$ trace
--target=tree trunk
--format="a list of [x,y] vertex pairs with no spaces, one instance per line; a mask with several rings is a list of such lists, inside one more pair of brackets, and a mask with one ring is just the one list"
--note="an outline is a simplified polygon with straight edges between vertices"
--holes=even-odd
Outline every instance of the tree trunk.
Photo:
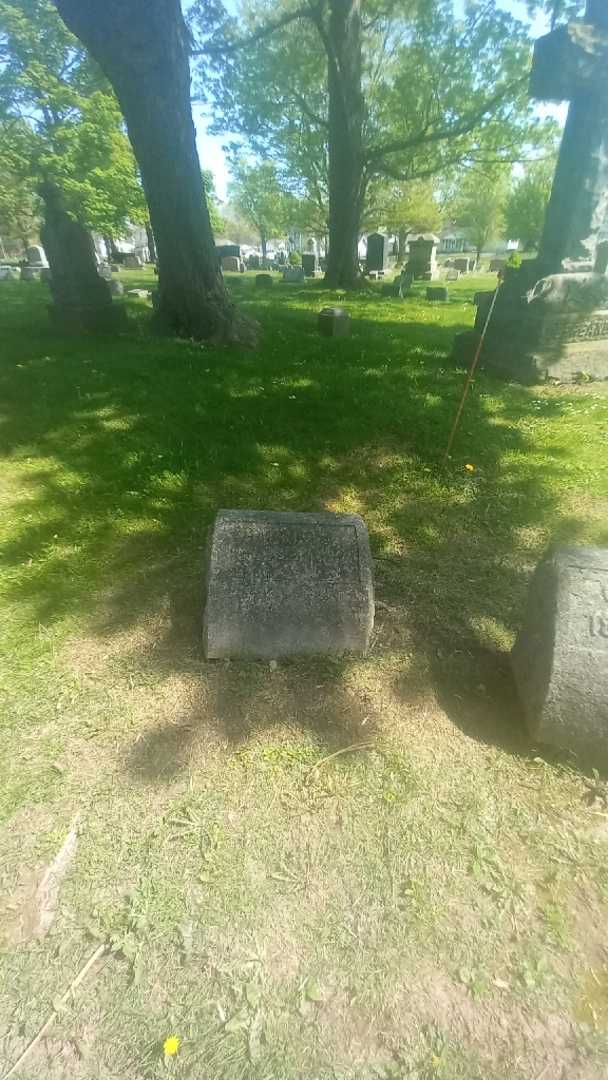
[[181,11],[180,0],[88,0],[54,0],[68,28],[79,37],[102,68],[114,88],[126,120],[129,137],[140,169],[158,254],[159,284],[157,315],[166,328],[180,336],[227,341],[252,338],[254,325],[239,317],[228,296],[218,264],[197,152],[191,111],[188,32]]
[[404,227],[398,230],[398,252],[396,265],[401,266],[405,263],[408,229]]
[[150,222],[146,222],[145,228],[147,239],[149,255],[149,260],[155,263],[157,259],[156,247],[154,233]]
[[328,53],[329,191],[329,248],[325,281],[330,287],[355,288],[359,277],[358,254],[358,240],[364,190],[363,177],[362,136],[363,110],[360,0],[331,0],[328,32],[322,29]]
[[107,256],[110,261],[114,261],[120,253],[119,253],[117,248],[113,237],[108,234],[103,237],[107,252]]
[[260,235],[262,254],[263,259],[266,260],[267,254],[267,240],[265,232],[261,229]]

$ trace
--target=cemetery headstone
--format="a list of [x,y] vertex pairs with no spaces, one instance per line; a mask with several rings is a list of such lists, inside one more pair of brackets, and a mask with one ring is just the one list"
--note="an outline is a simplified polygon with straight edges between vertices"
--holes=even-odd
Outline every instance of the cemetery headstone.
[[449,297],[449,293],[447,287],[443,286],[434,286],[426,288],[426,299],[430,301],[448,301]]
[[388,237],[380,233],[372,233],[367,236],[367,245],[366,270],[369,275],[373,272],[379,274],[383,274],[388,264]]
[[413,278],[430,281],[435,280],[438,274],[437,260],[436,256],[439,239],[433,233],[428,233],[409,240],[409,256],[406,268],[413,276]]
[[255,288],[268,288],[272,287],[273,283],[273,277],[269,274],[262,273],[256,275],[255,280]]
[[446,281],[454,281],[458,280],[460,275],[460,271],[456,269],[449,269],[446,274]]
[[123,262],[123,266],[128,269],[137,269],[141,268],[143,264],[141,259],[139,255],[133,252],[134,253],[127,253],[124,258]]
[[282,281],[286,283],[297,284],[301,284],[305,282],[305,273],[303,267],[287,267],[283,270],[282,277]]
[[397,295],[402,299],[410,293],[412,288],[414,277],[413,273],[409,270],[403,268],[397,280]]
[[22,266],[20,272],[20,280],[26,281],[39,280],[42,268],[39,266]]
[[0,280],[18,280],[20,275],[19,271],[16,267],[8,266],[0,266]]
[[248,268],[251,270],[258,270],[260,267],[260,259],[259,255],[255,254],[251,254],[248,258]]
[[529,729],[534,739],[579,754],[608,755],[608,549],[583,547],[579,548],[556,548],[541,562],[532,580],[526,617],[512,653],[512,666]]
[[358,515],[326,513],[285,513],[237,510],[220,510],[211,531],[206,570],[206,603],[204,615],[204,650],[207,658],[276,658],[287,656],[366,652],[374,620],[374,604],[372,563],[366,526]]
[[151,295],[150,291],[145,289],[131,289],[126,291],[126,295],[129,297],[139,299],[149,299]]
[[322,336],[331,337],[344,337],[350,335],[351,322],[350,315],[344,308],[338,307],[325,307],[320,312],[318,316],[318,327]]
[[110,291],[113,296],[122,296],[124,293],[124,288],[123,284],[119,281],[113,279],[110,284]]
[[469,273],[469,258],[460,257],[453,260],[453,265],[455,269],[462,273]]
[[222,271],[229,272],[240,272],[241,260],[236,256],[224,256],[221,260],[221,265]]
[[302,268],[306,277],[314,277],[318,267],[318,263],[317,254],[310,252],[302,253]]
[[506,265],[506,259],[499,258],[495,258],[490,261],[489,271],[493,273],[498,273],[503,271]]
[[215,251],[221,265],[221,260],[225,257],[235,257],[239,259],[241,258],[241,248],[239,244],[226,244],[222,245],[216,245]]
[[25,258],[28,266],[35,266],[39,268],[43,267],[47,268],[49,264],[43,247],[39,245],[31,245],[26,248],[25,253]]
[[[608,61],[608,4],[603,0],[587,0],[585,17],[555,30],[536,41],[531,81],[531,97],[545,101],[570,101],[537,259],[524,261],[520,268],[506,267],[481,356],[484,365],[509,378],[527,382],[542,381],[549,377],[567,381],[583,371],[596,378],[608,378],[608,299],[600,299],[606,275],[602,250],[603,224],[608,216],[608,81],[605,76]],[[454,356],[460,356],[466,348],[472,354],[479,341],[479,332],[457,338]],[[552,301],[559,295],[563,298],[559,304]]]
[[104,280],[108,281],[112,281],[112,272],[110,264],[105,262],[101,262],[98,266],[98,273]]

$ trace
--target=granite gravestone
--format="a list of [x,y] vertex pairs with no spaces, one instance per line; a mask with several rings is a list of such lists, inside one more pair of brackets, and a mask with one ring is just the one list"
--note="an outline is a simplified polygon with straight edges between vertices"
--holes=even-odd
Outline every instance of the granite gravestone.
[[316,253],[312,252],[307,252],[302,254],[302,268],[306,277],[314,277],[318,268],[318,259]]
[[432,286],[426,288],[426,299],[429,301],[439,301],[446,302],[449,298],[449,292],[447,287],[443,286]]
[[539,565],[531,583],[526,619],[512,652],[513,670],[529,728],[534,739],[575,753],[608,755],[608,549],[582,548],[555,548]]
[[384,234],[378,233],[372,233],[367,236],[366,272],[370,273],[383,274],[387,267],[388,263],[388,238]]
[[218,513],[210,537],[206,574],[207,592],[204,619],[204,650],[207,658],[275,658],[285,656],[367,652],[374,616],[372,563],[366,526],[360,516],[329,513],[282,513],[258,511],[223,510]]
[[48,268],[49,264],[43,247],[39,245],[31,245],[26,248],[25,253],[25,258],[28,266],[38,267],[39,269],[43,267]]
[[454,259],[453,264],[454,268],[463,273],[469,273],[469,257],[466,258],[458,258]]
[[138,254],[134,253],[127,253],[124,258],[123,262],[123,266],[128,269],[137,269],[141,268],[143,264],[141,258]]
[[436,280],[438,274],[436,254],[439,240],[433,233],[420,234],[417,238],[409,239],[409,256],[406,268],[412,275],[414,279],[420,279],[428,281]]
[[490,272],[495,273],[502,272],[506,265],[506,259],[499,258],[495,258],[491,260],[489,268]]
[[225,257],[235,257],[240,260],[241,256],[241,247],[237,244],[225,244],[223,245],[216,245],[215,251],[221,266],[221,260]]
[[282,273],[282,281],[288,283],[297,283],[301,284],[305,282],[305,273],[303,267],[286,267]]
[[269,288],[273,286],[273,282],[274,280],[270,274],[262,273],[256,275],[255,280],[255,288]]
[[[546,101],[570,103],[537,259],[524,261],[519,269],[507,266],[481,356],[485,365],[510,378],[530,383],[552,377],[567,382],[582,371],[599,378],[608,378],[608,299],[596,301],[607,277],[602,251],[602,231],[608,216],[608,81],[605,74],[608,63],[608,4],[603,0],[587,0],[585,16],[540,38],[536,43],[530,90],[532,97]],[[457,338],[453,355],[456,362],[467,362],[478,345],[484,315],[479,312],[474,331]],[[556,305],[548,298],[563,289],[564,303]],[[570,284],[559,281],[565,275]]]
[[247,260],[248,269],[253,270],[258,270],[260,267],[260,256],[256,254],[250,254]]
[[339,307],[325,307],[319,312],[318,319],[318,327],[322,336],[331,337],[344,337],[350,335],[350,330],[351,322],[349,313],[343,308]]
[[223,256],[221,260],[221,269],[225,272],[240,272],[241,263],[240,259],[236,256]]
[[20,275],[19,271],[16,267],[8,266],[0,266],[0,280],[18,280]]

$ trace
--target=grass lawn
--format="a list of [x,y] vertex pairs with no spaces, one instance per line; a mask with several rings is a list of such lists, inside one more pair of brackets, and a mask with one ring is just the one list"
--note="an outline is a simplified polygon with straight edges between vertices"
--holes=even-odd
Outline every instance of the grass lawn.
[[[47,323],[44,284],[0,283],[1,625],[0,1075],[21,1054],[100,941],[111,944],[18,1073],[28,1080],[133,1080],[170,1075],[195,1080],[395,1080],[605,1080],[608,1070],[608,794],[575,763],[543,754],[525,738],[506,656],[521,618],[530,571],[549,541],[608,544],[608,386],[522,388],[479,375],[447,471],[439,465],[464,378],[447,360],[453,335],[473,322],[472,294],[492,279],[467,277],[450,286],[449,304],[428,304],[420,292],[403,302],[370,293],[338,298],[353,314],[352,338],[327,342],[316,334],[315,312],[330,298],[313,283],[256,293],[250,276],[232,278],[234,293],[264,329],[258,351],[220,350],[149,336],[146,301],[129,301],[130,328],[118,338],[61,337]],[[201,563],[207,528],[218,507],[357,511],[367,520],[376,561],[377,619],[370,657],[270,664],[204,662],[201,655]],[[45,937],[35,935],[41,869],[54,858],[78,813],[78,845],[61,883],[55,919]],[[182,1039],[177,1056],[164,1060],[161,1043],[171,1033]],[[147,272],[123,272],[131,285],[152,284]]]

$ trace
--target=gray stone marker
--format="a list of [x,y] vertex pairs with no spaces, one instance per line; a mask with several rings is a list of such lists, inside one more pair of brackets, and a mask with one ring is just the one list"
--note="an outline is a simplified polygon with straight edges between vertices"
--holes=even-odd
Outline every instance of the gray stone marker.
[[282,281],[286,283],[297,284],[301,284],[305,282],[306,278],[305,272],[302,267],[288,267],[283,270],[282,277]]
[[20,276],[20,272],[18,268],[10,266],[0,266],[0,280],[18,280]]
[[449,298],[449,292],[447,287],[443,286],[433,286],[431,287],[427,287],[426,292],[426,299],[430,301],[439,301],[446,302]]
[[323,513],[285,513],[237,510],[220,510],[215,520],[208,549],[204,625],[204,650],[207,658],[274,658],[299,655],[338,654],[344,652],[366,653],[373,624],[374,608],[372,563],[366,526],[358,515]]
[[337,337],[348,336],[350,333],[351,322],[349,313],[344,308],[338,307],[325,307],[319,312],[318,319],[318,327],[321,334],[327,337]]
[[221,258],[221,270],[227,272],[240,272],[241,260],[236,256],[227,255]]
[[49,265],[44,248],[40,245],[31,245],[26,248],[25,253],[25,258],[28,266],[36,266],[39,268],[45,267],[46,269]]
[[123,262],[123,266],[128,269],[140,269],[143,265],[142,260],[138,254],[132,253],[127,253],[124,258]]
[[608,755],[608,549],[583,547],[579,548],[557,548],[550,552],[537,569],[531,584],[526,619],[512,652],[512,664],[530,733],[541,743],[547,743],[575,753]]
[[439,238],[430,232],[409,240],[409,256],[406,268],[412,275],[414,279],[420,279],[428,281],[436,280],[438,273],[438,268],[436,255]]

